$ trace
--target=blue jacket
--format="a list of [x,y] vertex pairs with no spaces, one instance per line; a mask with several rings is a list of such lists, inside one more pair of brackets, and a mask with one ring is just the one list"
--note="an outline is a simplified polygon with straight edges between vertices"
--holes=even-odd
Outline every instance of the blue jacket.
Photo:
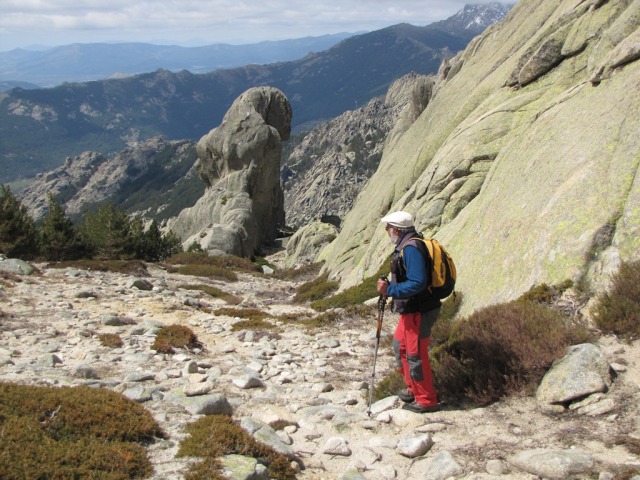
[[426,312],[441,307],[440,300],[432,296],[428,288],[431,283],[431,269],[427,267],[430,260],[423,242],[409,240],[413,237],[419,236],[418,232],[412,231],[404,235],[394,250],[391,262],[392,279],[387,289],[387,295],[393,298],[395,310],[400,313]]

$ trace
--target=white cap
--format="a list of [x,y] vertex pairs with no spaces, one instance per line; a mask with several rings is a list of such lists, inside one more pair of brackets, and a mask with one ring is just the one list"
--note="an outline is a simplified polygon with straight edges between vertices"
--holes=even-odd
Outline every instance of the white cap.
[[400,228],[409,228],[413,226],[413,217],[409,213],[402,211],[398,211],[389,214],[382,218],[381,222]]

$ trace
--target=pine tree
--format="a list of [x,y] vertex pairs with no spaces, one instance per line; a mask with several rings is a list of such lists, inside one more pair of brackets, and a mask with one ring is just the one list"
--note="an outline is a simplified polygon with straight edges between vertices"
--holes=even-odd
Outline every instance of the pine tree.
[[184,251],[181,240],[171,229],[163,235],[162,240],[162,249],[160,255],[160,260],[163,260],[171,256]]
[[96,257],[100,259],[109,260],[128,258],[132,258],[131,249],[131,221],[128,215],[123,209],[119,209],[110,204],[101,206],[96,212],[86,214],[80,229],[84,237],[92,248]]
[[2,186],[0,192],[0,252],[10,257],[17,257],[26,260],[35,258],[38,254],[38,236],[34,221],[29,215],[26,208],[15,197],[8,186]]
[[40,228],[40,250],[41,254],[45,259],[54,261],[78,259],[90,256],[88,248],[81,235],[76,229],[71,221],[67,216],[62,206],[58,203],[53,195],[49,193],[47,196],[48,200],[48,211]]

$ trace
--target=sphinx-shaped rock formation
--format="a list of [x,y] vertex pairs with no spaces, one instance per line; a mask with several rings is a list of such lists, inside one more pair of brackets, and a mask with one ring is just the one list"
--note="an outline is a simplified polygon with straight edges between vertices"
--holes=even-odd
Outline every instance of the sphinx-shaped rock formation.
[[211,255],[233,255],[247,257],[252,256],[261,244],[275,240],[278,227],[284,226],[284,203],[280,180],[281,141],[289,139],[292,115],[291,106],[283,93],[277,89],[269,87],[256,87],[247,91],[235,100],[219,126],[200,139],[197,145],[198,161],[196,168],[201,178],[207,185],[205,193],[192,208],[183,210],[168,226],[183,239],[186,248],[195,242]]

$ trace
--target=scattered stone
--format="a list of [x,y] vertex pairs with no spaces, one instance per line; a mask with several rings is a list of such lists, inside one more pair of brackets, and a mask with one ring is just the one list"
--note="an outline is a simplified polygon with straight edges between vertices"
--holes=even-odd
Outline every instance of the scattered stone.
[[429,434],[424,434],[402,439],[398,442],[396,449],[402,455],[409,458],[414,458],[419,457],[427,453],[434,443]]
[[220,458],[222,464],[223,476],[230,479],[237,480],[269,480],[269,473],[267,467],[259,463],[257,459],[250,457],[234,454],[225,455]]
[[381,413],[388,410],[398,407],[400,401],[398,396],[393,396],[387,397],[372,404],[370,408],[371,416],[376,416]]
[[232,382],[233,384],[242,389],[261,388],[265,386],[263,381],[256,375],[245,375],[233,379]]
[[554,363],[541,382],[536,393],[537,400],[542,404],[564,404],[594,393],[605,392],[611,384],[610,367],[602,351],[593,344],[582,344],[569,347],[565,356]]
[[31,275],[34,271],[34,267],[28,263],[22,260],[18,259],[14,259],[6,258],[3,254],[0,258],[0,271],[3,271],[19,275]]
[[129,281],[128,281],[126,286],[130,289],[135,288],[142,291],[150,291],[153,289],[153,285],[149,280],[145,279],[133,279]]
[[509,463],[527,472],[554,480],[563,480],[572,476],[587,473],[593,468],[595,461],[591,455],[578,449],[536,449],[529,451],[521,452],[509,458]]
[[150,392],[143,386],[139,385],[132,388],[127,389],[123,391],[123,395],[132,400],[139,403],[143,403],[152,399]]
[[323,449],[323,453],[330,455],[349,456],[352,454],[349,444],[347,440],[341,437],[332,437],[327,439],[326,443]]
[[488,474],[498,476],[503,475],[506,471],[506,466],[501,460],[493,459],[487,461],[486,466],[486,470]]
[[224,395],[215,393],[216,394],[210,394],[188,397],[184,396],[177,401],[192,415],[232,415],[233,411],[232,408],[227,399]]
[[209,393],[214,387],[214,382],[202,382],[200,383],[190,383],[186,385],[183,389],[184,394],[188,397],[202,395]]
[[460,466],[451,453],[445,450],[438,453],[435,456],[428,460],[424,467],[424,473],[419,478],[426,480],[444,480],[450,477],[456,477],[460,475],[464,472],[463,468]]
[[250,417],[244,417],[239,425],[258,440],[268,445],[289,458],[293,459],[295,455],[293,449],[282,441],[274,429],[267,424],[257,419]]
[[78,378],[91,379],[95,379],[100,378],[96,369],[88,365],[80,365],[75,367],[73,371],[73,375]]

